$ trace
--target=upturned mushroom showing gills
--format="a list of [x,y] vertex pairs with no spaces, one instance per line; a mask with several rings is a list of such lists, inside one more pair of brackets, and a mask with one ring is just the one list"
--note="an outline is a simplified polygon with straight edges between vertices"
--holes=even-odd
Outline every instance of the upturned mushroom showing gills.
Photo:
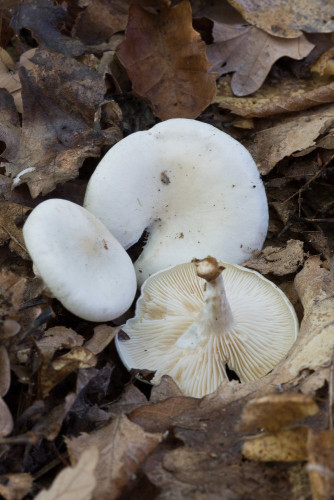
[[98,165],[88,184],[84,206],[104,223],[126,249],[138,241],[146,229],[149,236],[141,254],[135,265],[138,282],[142,283],[148,276],[162,269],[190,260],[195,256],[203,258],[209,254],[216,255],[219,259],[239,264],[246,260],[255,249],[261,249],[267,232],[268,224],[268,207],[265,191],[256,165],[249,153],[241,144],[225,133],[210,125],[190,119],[171,119],[158,124],[149,130],[134,133],[113,146]]
[[235,372],[242,383],[263,377],[286,355],[296,339],[298,331],[298,323],[293,306],[279,288],[256,272],[237,265],[219,263],[211,256],[200,261],[178,265],[170,269],[158,272],[144,283],[141,296],[138,300],[135,317],[127,321],[123,329],[129,338],[125,340],[116,339],[117,350],[125,366],[129,369],[145,369],[156,371],[151,383],[158,384],[163,374],[171,375],[185,395],[200,397],[217,389],[221,382],[229,380],[226,367]]
[[92,321],[106,321],[119,317],[129,308],[134,298],[136,290],[136,280],[134,267],[125,250],[104,225],[92,214],[83,208],[66,200],[54,199],[40,203],[30,214],[23,228],[23,235],[27,249],[33,261],[35,272],[41,277],[52,294],[70,311],[81,318]]

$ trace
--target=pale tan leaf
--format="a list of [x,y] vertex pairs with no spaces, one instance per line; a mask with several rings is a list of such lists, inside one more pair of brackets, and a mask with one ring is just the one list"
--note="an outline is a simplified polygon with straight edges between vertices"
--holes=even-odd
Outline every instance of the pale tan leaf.
[[85,343],[84,347],[96,355],[103,351],[106,346],[111,342],[114,337],[120,330],[121,326],[117,327],[113,327],[103,324],[105,325],[100,325],[94,328],[94,333],[92,338]]
[[84,339],[81,335],[78,335],[75,331],[70,328],[60,326],[56,326],[45,331],[44,335],[40,340],[36,341],[36,343],[41,353],[45,356],[51,359],[56,351],[60,349],[66,348],[70,349],[74,347],[82,346]]
[[277,37],[295,38],[301,34],[301,30],[311,33],[329,33],[334,31],[334,4],[325,0],[318,0],[315,2],[311,0],[295,0],[291,2],[290,0],[228,0],[231,5],[236,8],[249,23],[258,27]]
[[28,494],[32,487],[33,481],[31,475],[27,473],[14,473],[12,474],[0,475],[0,495],[6,500],[20,500]]
[[53,482],[52,487],[48,490],[42,490],[35,498],[35,500],[90,500],[96,484],[96,479],[94,474],[99,458],[97,447],[92,445],[87,449],[83,451],[74,467],[67,467],[61,471]]
[[308,464],[307,468],[310,478],[314,500],[327,500],[332,498],[334,487],[334,434],[333,429],[329,431],[324,431],[318,434],[310,434],[308,442]]
[[112,500],[116,498],[123,487],[132,479],[140,465],[145,459],[156,447],[162,439],[162,434],[156,433],[148,433],[144,431],[137,425],[129,421],[125,415],[115,419],[106,426],[89,434],[83,434],[76,438],[67,438],[66,441],[72,465],[76,463],[82,451],[92,444],[96,445],[99,451],[100,456],[96,471],[97,484],[93,494],[93,499],[98,500]]
[[318,137],[332,130],[334,125],[334,105],[332,104],[327,106],[323,106],[317,110],[307,111],[303,112],[296,117],[282,119],[272,127],[266,128],[253,134],[243,143],[252,155],[262,175],[268,174],[280,160],[293,154],[317,146],[317,141]]

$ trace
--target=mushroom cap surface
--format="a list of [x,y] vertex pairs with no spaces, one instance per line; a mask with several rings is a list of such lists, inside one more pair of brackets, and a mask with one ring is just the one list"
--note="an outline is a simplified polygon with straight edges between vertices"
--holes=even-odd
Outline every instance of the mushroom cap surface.
[[226,365],[237,374],[242,383],[263,377],[285,356],[295,341],[298,333],[298,321],[293,307],[286,296],[277,286],[254,271],[236,265],[220,262],[225,268],[222,273],[227,297],[234,318],[233,326],[219,335],[209,335],[194,348],[181,348],[177,342],[196,320],[203,306],[203,297],[205,280],[197,276],[195,263],[181,264],[167,270],[161,271],[150,277],[142,287],[142,293],[137,303],[135,318],[128,320],[122,329],[129,337],[128,341],[116,338],[116,347],[125,366],[129,369],[145,369],[156,371],[151,383],[158,384],[163,374],[171,375],[186,396],[201,397],[217,389],[221,382],[228,380]]
[[104,225],[92,214],[80,206],[68,201],[59,199],[52,199],[41,203],[30,214],[23,228],[23,234],[26,246],[39,275],[56,298],[72,313],[84,319],[91,321],[107,321],[120,316],[129,308],[134,298],[136,290],[136,279],[133,265],[125,250]]
[[156,125],[147,131],[133,133],[113,146],[98,165],[88,184],[84,206],[101,220],[126,249],[138,241],[146,229],[148,233],[148,239],[140,257],[135,264],[138,282],[142,283],[148,276],[160,270],[192,259],[196,255],[199,259],[214,254],[221,260],[240,264],[247,259],[255,249],[261,249],[267,232],[268,224],[268,207],[265,191],[256,165],[248,151],[236,140],[213,126],[192,119],[171,119]]

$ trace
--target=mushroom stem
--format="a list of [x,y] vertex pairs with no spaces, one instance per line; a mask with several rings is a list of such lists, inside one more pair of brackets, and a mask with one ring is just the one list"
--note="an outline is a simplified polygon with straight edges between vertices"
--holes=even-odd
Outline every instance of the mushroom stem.
[[203,298],[203,306],[196,319],[179,339],[176,343],[178,347],[194,349],[209,336],[214,335],[221,336],[232,328],[234,321],[232,312],[226,296],[225,288],[222,273],[224,267],[219,265],[216,259],[211,256],[201,260],[195,261],[197,275],[206,280]]

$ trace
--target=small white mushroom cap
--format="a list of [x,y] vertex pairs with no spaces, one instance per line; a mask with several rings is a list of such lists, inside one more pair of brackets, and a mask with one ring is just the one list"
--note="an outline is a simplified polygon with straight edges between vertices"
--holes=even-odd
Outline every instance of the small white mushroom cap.
[[237,374],[242,383],[263,377],[285,356],[295,341],[298,333],[298,323],[294,309],[285,295],[277,286],[254,271],[235,265],[220,263],[225,269],[210,277],[206,269],[202,267],[207,276],[206,281],[197,275],[195,262],[179,265],[167,270],[156,273],[143,284],[141,296],[137,302],[136,315],[125,324],[123,330],[130,338],[126,340],[116,339],[117,350],[125,366],[129,369],[145,369],[156,371],[152,383],[158,383],[163,375],[170,375],[186,395],[200,397],[217,389],[221,382],[228,380],[226,366]]
[[84,206],[101,220],[126,249],[138,241],[146,228],[149,234],[147,242],[140,257],[135,264],[138,282],[142,283],[147,277],[157,271],[192,259],[195,255],[202,258],[209,254],[216,255],[219,259],[239,264],[247,259],[255,249],[261,249],[267,232],[268,224],[268,207],[265,191],[256,165],[248,151],[238,142],[213,126],[191,119],[171,119],[158,124],[148,131],[134,133],[113,146],[98,165],[88,184]]
[[84,319],[91,321],[106,321],[119,317],[129,308],[134,298],[136,290],[136,279],[133,265],[125,250],[104,225],[92,214],[83,208],[66,200],[54,199],[40,203],[30,214],[23,228],[23,234],[26,246],[38,273],[54,296],[72,313]]

